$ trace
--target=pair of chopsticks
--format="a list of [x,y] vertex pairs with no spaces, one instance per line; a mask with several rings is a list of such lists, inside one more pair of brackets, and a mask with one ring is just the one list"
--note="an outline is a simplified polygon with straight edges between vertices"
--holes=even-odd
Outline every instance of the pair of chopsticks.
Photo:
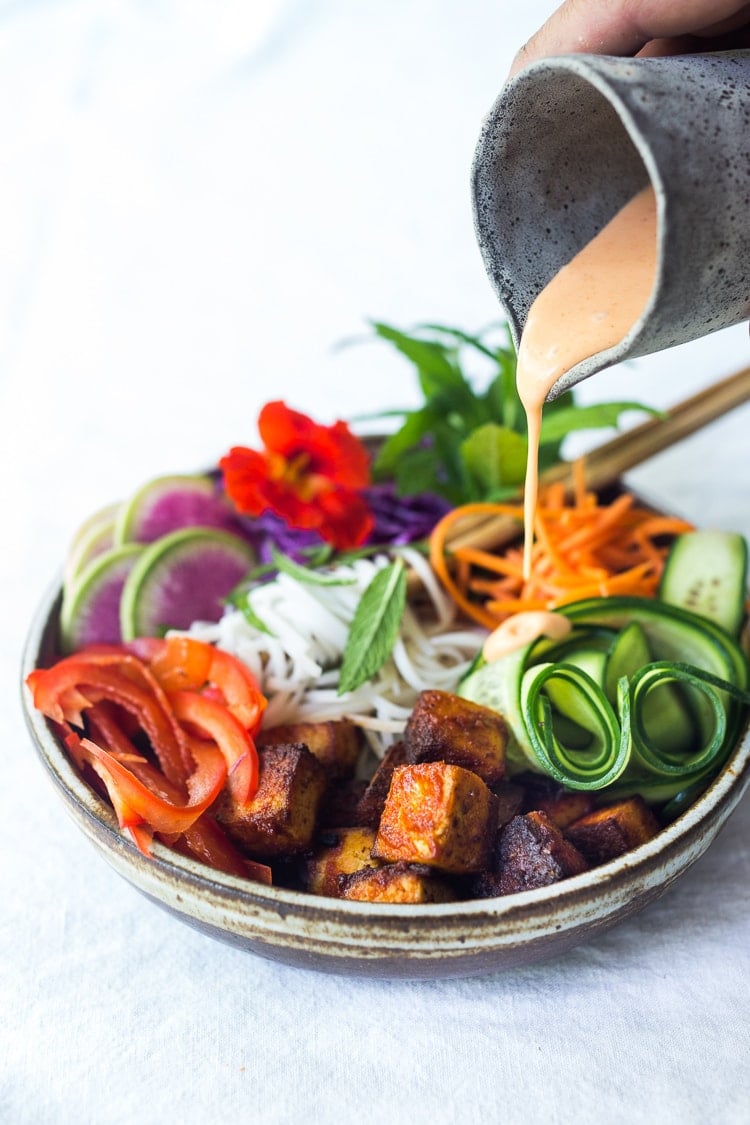
[[[660,417],[651,419],[587,453],[585,459],[587,485],[593,491],[599,491],[615,483],[626,472],[750,400],[750,367],[743,369],[676,405]],[[484,549],[499,547],[518,537],[519,526],[517,521],[504,517],[479,515],[464,519],[448,542],[452,548],[468,546]],[[561,482],[572,485],[570,463],[560,462],[540,476],[540,485]]]

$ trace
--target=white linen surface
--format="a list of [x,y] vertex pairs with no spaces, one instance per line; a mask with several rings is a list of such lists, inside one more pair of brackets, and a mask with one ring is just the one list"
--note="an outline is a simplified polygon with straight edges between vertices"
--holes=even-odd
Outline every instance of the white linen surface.
[[[500,88],[516,49],[552,8],[545,0],[456,4],[434,0],[252,0],[6,0],[0,4],[0,350],[4,500],[8,514],[2,552],[3,779],[0,788],[0,1121],[13,1125],[56,1123],[369,1122],[745,1122],[750,1116],[748,1057],[750,808],[746,800],[707,855],[656,904],[606,935],[550,963],[516,972],[448,982],[366,982],[287,969],[209,940],[154,907],[113,874],[73,825],[35,760],[18,705],[20,649],[34,607],[57,572],[73,529],[86,515],[157,474],[211,465],[232,443],[254,443],[258,408],[275,396],[326,421],[417,401],[413,376],[382,344],[331,351],[337,340],[362,334],[367,317],[405,325],[428,319],[476,329],[498,316],[472,233],[468,171],[482,116]],[[652,497],[700,522],[750,532],[746,408],[637,470],[631,479]],[[580,390],[587,402],[617,395],[667,405],[749,362],[745,326],[598,376]]]

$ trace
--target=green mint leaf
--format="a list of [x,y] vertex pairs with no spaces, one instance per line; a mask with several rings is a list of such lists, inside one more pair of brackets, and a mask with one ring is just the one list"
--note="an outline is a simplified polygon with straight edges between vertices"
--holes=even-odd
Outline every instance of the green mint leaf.
[[[523,472],[518,465],[528,426],[516,385],[516,347],[508,324],[492,324],[474,334],[452,326],[423,322],[407,332],[376,320],[370,324],[376,336],[390,344],[415,366],[423,399],[417,408],[380,413],[378,417],[399,417],[401,425],[385,440],[373,465],[374,478],[393,480],[399,493],[406,496],[427,488],[457,504],[496,497],[521,484]],[[561,460],[564,437],[577,430],[615,427],[626,410],[657,412],[636,402],[608,403],[577,407],[572,391],[566,391],[544,406],[539,463],[540,471]],[[518,438],[497,439],[497,429]]]
[[452,338],[456,343],[470,346],[492,359],[496,359],[496,350],[485,344],[481,338],[482,334],[471,334],[457,328],[431,323],[422,323],[417,326],[418,331],[427,331]]
[[374,322],[372,326],[376,334],[390,343],[417,367],[420,384],[423,392],[428,400],[439,390],[453,386],[463,382],[463,376],[448,348],[438,342],[419,339],[382,322]]
[[388,477],[393,474],[398,464],[408,450],[420,444],[422,438],[431,432],[435,422],[430,411],[425,408],[408,414],[402,426],[393,434],[386,439],[378,453],[372,470],[378,478]]
[[406,452],[396,466],[392,476],[398,496],[409,496],[427,492],[435,493],[440,495],[445,493],[446,483],[440,460],[431,449],[416,449]]
[[390,655],[399,631],[406,602],[407,584],[406,566],[402,558],[398,558],[377,573],[364,592],[356,609],[345,648],[340,675],[338,693],[342,694],[353,691],[373,677]]
[[352,585],[356,582],[355,578],[342,577],[335,574],[325,574],[297,563],[272,545],[271,550],[273,562],[277,569],[300,582],[310,585],[321,586],[337,586]]

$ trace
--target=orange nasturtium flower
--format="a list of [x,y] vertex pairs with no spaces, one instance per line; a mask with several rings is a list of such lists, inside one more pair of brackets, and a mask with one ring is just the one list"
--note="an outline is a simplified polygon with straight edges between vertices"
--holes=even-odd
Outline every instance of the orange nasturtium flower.
[[331,426],[321,426],[305,415],[290,409],[280,400],[265,405],[259,414],[258,429],[265,448],[260,452],[243,447],[234,447],[220,461],[227,493],[239,512],[250,515],[271,511],[282,518],[292,528],[313,530],[338,549],[354,548],[364,543],[373,528],[374,518],[360,491],[371,482],[368,452],[343,421],[338,421]]

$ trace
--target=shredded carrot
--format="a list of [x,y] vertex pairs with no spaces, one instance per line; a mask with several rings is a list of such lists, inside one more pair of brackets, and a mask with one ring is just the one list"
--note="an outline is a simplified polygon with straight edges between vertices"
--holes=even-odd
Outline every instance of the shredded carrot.
[[586,490],[583,459],[573,465],[571,495],[559,481],[540,491],[535,520],[535,537],[530,578],[523,579],[523,553],[517,544],[496,552],[470,544],[472,521],[488,516],[509,517],[523,523],[523,505],[481,503],[467,504],[451,510],[436,526],[430,538],[430,561],[440,581],[463,613],[491,630],[513,612],[552,608],[588,597],[618,595],[655,596],[671,540],[694,526],[678,518],[658,515],[638,504],[632,495],[623,492],[609,503],[600,501],[596,494]]

